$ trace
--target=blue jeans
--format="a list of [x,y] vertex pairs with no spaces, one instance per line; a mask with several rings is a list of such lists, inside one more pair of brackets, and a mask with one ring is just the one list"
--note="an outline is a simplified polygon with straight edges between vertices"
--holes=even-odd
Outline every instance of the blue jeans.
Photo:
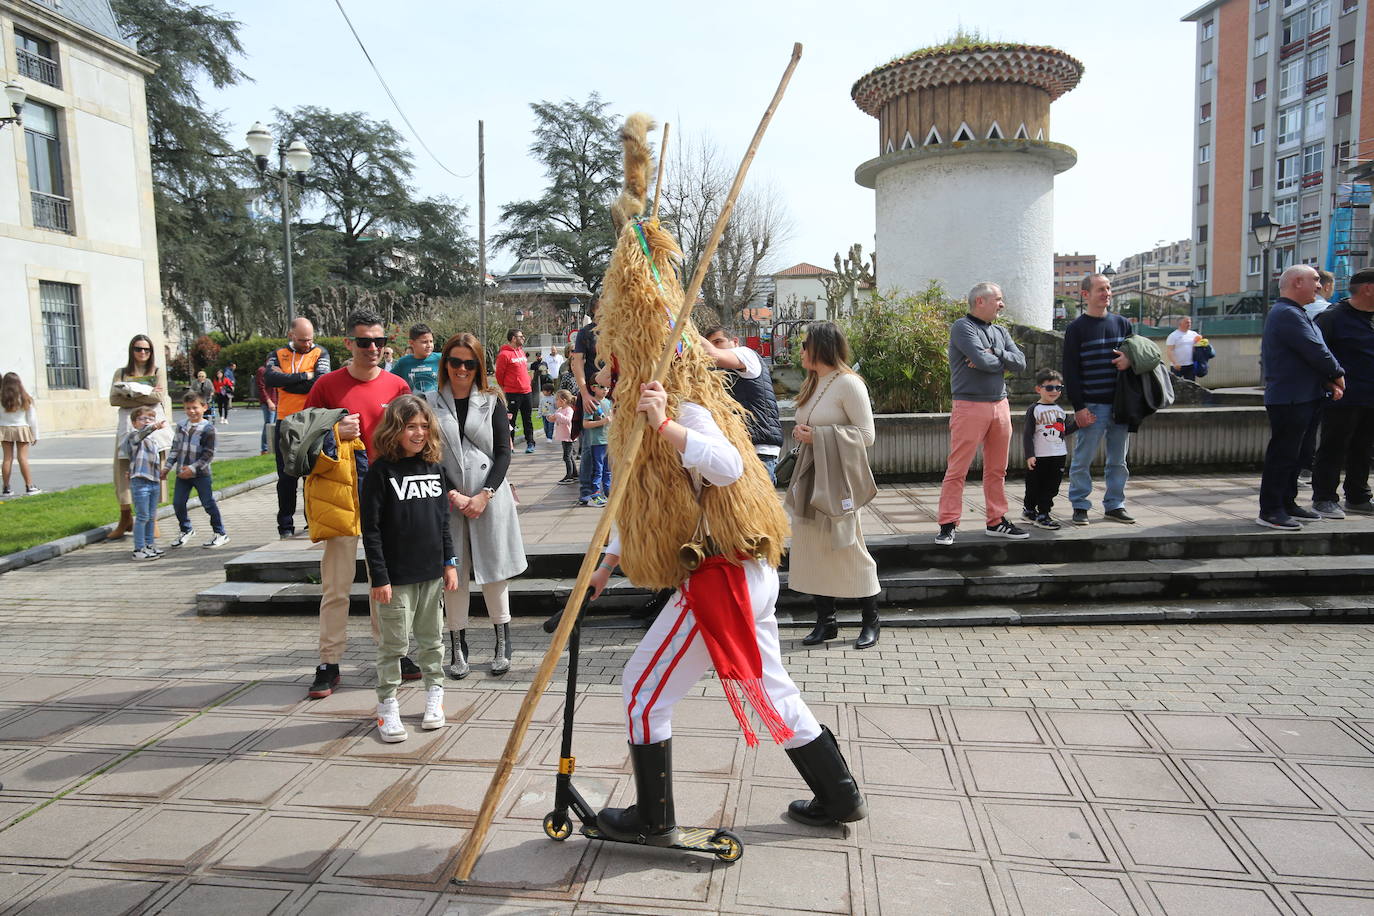
[[610,470],[607,458],[607,445],[584,445],[580,469],[579,499],[584,501],[599,493],[604,496],[609,495],[610,483]]
[[140,550],[154,545],[154,525],[161,488],[159,481],[134,476],[130,483],[131,494],[135,519],[133,530],[134,536],[134,550]]
[[543,427],[547,441],[553,441],[555,427],[552,421],[545,419],[543,421]]
[[776,466],[779,460],[779,456],[775,455],[770,456],[758,455],[759,459],[763,464],[768,473],[770,481],[776,485]]
[[1093,489],[1090,467],[1102,442],[1106,440],[1104,512],[1125,507],[1125,488],[1130,476],[1126,462],[1129,443],[1129,432],[1127,426],[1113,421],[1111,404],[1089,404],[1085,407],[1098,418],[1092,425],[1079,428],[1074,435],[1074,445],[1069,473],[1070,486],[1068,492],[1069,501],[1075,510],[1088,510],[1092,506],[1090,499]]
[[187,506],[190,494],[193,489],[201,500],[202,508],[208,513],[212,530],[219,535],[225,533],[219,508],[213,496],[213,483],[212,476],[207,474],[185,479],[179,477],[175,479],[173,499],[174,510],[182,533],[194,530],[189,518]]
[[264,425],[261,433],[260,444],[260,453],[266,453],[269,449],[269,439],[274,433],[274,426],[276,418],[275,410],[267,407],[266,404],[261,404],[260,407]]

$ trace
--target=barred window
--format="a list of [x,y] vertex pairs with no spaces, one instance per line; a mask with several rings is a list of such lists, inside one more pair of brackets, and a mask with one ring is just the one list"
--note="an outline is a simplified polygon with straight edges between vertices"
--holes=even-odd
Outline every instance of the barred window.
[[75,285],[56,282],[40,281],[40,301],[44,333],[48,388],[53,389],[81,389],[87,387],[81,324],[79,289]]

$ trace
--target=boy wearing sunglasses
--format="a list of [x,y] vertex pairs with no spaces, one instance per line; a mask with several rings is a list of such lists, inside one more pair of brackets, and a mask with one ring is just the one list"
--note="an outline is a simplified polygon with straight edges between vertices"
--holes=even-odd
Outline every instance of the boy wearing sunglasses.
[[1058,530],[1063,526],[1051,516],[1052,507],[1062,482],[1067,452],[1064,438],[1077,430],[1075,418],[1056,403],[1065,387],[1061,373],[1052,368],[1037,371],[1035,391],[1040,399],[1026,410],[1023,429],[1023,442],[1028,471],[1026,476],[1023,518],[1044,530]]

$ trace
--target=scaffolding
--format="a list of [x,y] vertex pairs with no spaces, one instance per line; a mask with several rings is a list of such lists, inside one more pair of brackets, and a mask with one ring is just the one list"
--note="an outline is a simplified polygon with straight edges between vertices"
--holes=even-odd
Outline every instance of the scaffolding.
[[1335,289],[1332,302],[1348,296],[1348,285],[1351,275],[1365,266],[1369,253],[1371,185],[1362,183],[1346,182],[1338,185],[1335,194],[1325,267],[1335,276]]

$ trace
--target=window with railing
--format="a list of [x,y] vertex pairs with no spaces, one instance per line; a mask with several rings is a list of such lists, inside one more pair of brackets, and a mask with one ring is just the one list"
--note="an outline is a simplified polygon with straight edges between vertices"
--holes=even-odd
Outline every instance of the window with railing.
[[1302,170],[1304,175],[1321,172],[1324,166],[1324,143],[1314,143],[1304,147],[1302,153]]
[[1284,104],[1297,100],[1302,96],[1305,70],[1305,58],[1299,57],[1290,60],[1281,65],[1279,71],[1279,103]]
[[78,286],[67,283],[39,281],[39,293],[43,325],[48,389],[81,389],[87,387]]
[[1307,22],[1307,10],[1302,10],[1283,19],[1281,25],[1281,45],[1288,45],[1296,41],[1305,39],[1308,33]]
[[56,88],[61,87],[60,72],[53,42],[17,29],[14,31],[18,72],[23,76]]
[[1275,187],[1276,191],[1291,190],[1297,186],[1300,177],[1301,157],[1297,154],[1282,157],[1277,160],[1276,167]]
[[24,105],[23,116],[33,222],[35,227],[68,233],[72,232],[70,199],[66,195],[66,188],[62,157],[58,111],[52,107],[30,101]]

